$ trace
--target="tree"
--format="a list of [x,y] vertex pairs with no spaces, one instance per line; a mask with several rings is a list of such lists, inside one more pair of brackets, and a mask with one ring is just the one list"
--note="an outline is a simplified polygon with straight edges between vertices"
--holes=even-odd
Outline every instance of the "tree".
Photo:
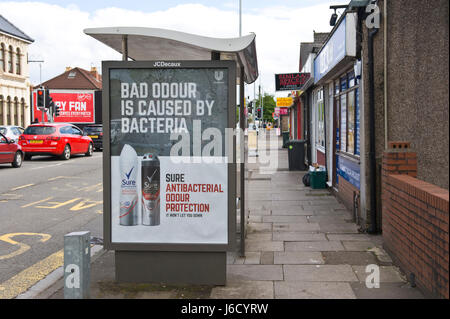
[[[263,108],[263,120],[267,121],[272,122],[274,121],[272,115],[276,106],[276,101],[274,95],[271,95],[265,92],[263,98],[262,96],[263,104],[262,102]],[[260,101],[261,99],[259,95],[256,102],[256,108],[260,107]]]

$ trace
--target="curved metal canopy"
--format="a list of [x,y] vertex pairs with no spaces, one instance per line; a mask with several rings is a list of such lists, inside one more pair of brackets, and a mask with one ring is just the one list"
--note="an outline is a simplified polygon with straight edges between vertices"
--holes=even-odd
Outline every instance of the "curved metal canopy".
[[[244,71],[244,82],[248,83],[252,83],[258,78],[258,73],[257,58],[255,40],[256,34],[251,34],[237,38],[215,38],[207,37],[170,30],[154,28],[136,27],[107,27],[103,28],[88,28],[84,30],[84,33],[107,45],[123,55],[122,40],[126,35],[127,41],[127,56],[134,60],[211,60],[212,53],[220,53],[220,60],[236,60],[238,68],[243,67]],[[237,72],[239,78],[240,72]]]

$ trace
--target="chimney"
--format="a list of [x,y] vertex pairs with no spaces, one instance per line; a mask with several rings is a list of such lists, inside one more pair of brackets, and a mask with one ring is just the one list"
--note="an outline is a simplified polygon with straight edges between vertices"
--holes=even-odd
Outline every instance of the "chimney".
[[97,71],[97,68],[93,66],[91,66],[90,74],[96,79],[99,80],[100,76]]

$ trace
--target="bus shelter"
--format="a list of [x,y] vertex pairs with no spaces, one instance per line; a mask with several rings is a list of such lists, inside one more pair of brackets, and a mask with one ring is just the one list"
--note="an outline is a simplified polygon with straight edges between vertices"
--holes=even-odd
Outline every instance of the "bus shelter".
[[[136,223],[131,217],[133,210],[122,211],[123,205],[114,202],[114,174],[110,171],[114,164],[114,125],[120,122],[112,118],[113,114],[111,107],[115,102],[112,83],[120,78],[139,78],[143,71],[151,74],[169,69],[175,74],[181,69],[200,70],[205,74],[210,71],[214,82],[219,84],[223,73],[213,70],[224,70],[228,76],[233,78],[228,81],[228,112],[222,117],[228,117],[227,128],[236,129],[236,99],[240,106],[244,106],[244,83],[251,84],[258,78],[258,70],[255,39],[255,33],[237,38],[213,38],[164,29],[136,27],[87,28],[83,32],[122,54],[122,61],[103,61],[103,121],[106,144],[104,155],[104,236],[105,248],[115,250],[116,276],[117,281],[213,284],[226,284],[226,251],[237,248],[235,244],[239,243],[238,250],[241,256],[245,256],[246,221],[248,216],[246,197],[246,174],[247,150],[244,140],[244,132],[247,125],[244,107],[239,107],[239,152],[234,141],[233,147],[239,162],[228,163],[227,205],[228,215],[227,242],[220,242],[220,238],[213,242],[203,242],[183,243],[172,239],[177,236],[165,236],[163,241],[145,243],[137,241],[128,243],[123,240],[114,242],[114,232],[121,227],[126,230],[134,229],[138,232],[140,222],[146,225],[160,225],[160,221],[151,216],[155,207],[150,204],[150,217],[145,218],[143,213],[141,221]],[[112,214],[116,206],[120,206],[119,217],[123,217],[119,227]],[[121,92],[128,97],[133,90],[126,91],[133,83],[127,83],[121,86]],[[145,94],[147,83],[141,83],[134,91]],[[138,162],[151,163],[151,154],[144,154]],[[115,72],[124,72],[132,68],[133,72],[115,76]],[[148,207],[144,203],[145,193],[140,201],[142,207]],[[132,169],[125,175],[129,178],[134,174]],[[184,269],[181,273],[175,265],[182,265]],[[155,171],[151,177],[147,177],[148,181],[154,180]],[[184,174],[172,174],[180,178],[184,178]],[[140,185],[144,193],[144,179]],[[130,99],[121,103],[134,103]],[[144,174],[144,163],[140,174]],[[147,171],[152,164],[146,164]],[[165,164],[161,164],[161,172]],[[158,197],[158,212],[160,203]]]

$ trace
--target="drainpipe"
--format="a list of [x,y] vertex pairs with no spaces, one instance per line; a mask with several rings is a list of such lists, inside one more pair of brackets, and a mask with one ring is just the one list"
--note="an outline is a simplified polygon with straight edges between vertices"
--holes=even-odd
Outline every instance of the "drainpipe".
[[369,176],[370,180],[370,224],[369,233],[373,234],[377,233],[377,227],[376,223],[377,219],[376,202],[377,201],[376,194],[376,172],[375,137],[375,112],[374,89],[374,74],[373,41],[373,37],[377,34],[378,30],[377,28],[374,28],[369,31],[368,42],[368,68],[369,90],[369,142],[370,146],[369,151],[369,168],[370,172]]
[[383,3],[384,6],[383,13],[384,43],[384,98],[384,117],[385,139],[385,148],[387,151],[388,147],[388,115],[387,111],[388,111],[387,88],[388,83],[387,74],[387,35],[388,37],[387,30],[387,0],[384,0]]

